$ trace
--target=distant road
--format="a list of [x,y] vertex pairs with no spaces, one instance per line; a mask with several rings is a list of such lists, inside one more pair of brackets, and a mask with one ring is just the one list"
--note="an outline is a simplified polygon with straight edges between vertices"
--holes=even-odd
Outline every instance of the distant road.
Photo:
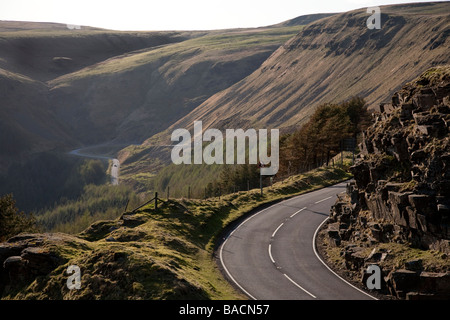
[[119,160],[112,157],[89,153],[86,151],[93,148],[96,146],[92,146],[90,147],[86,147],[73,150],[69,153],[69,154],[88,158],[106,160],[112,160],[112,166],[110,171],[111,179],[111,184],[114,185],[118,185],[119,183],[119,174],[120,164]]
[[225,273],[229,280],[242,290],[250,299],[271,300],[321,300],[362,300],[375,298],[354,287],[340,278],[326,267],[317,254],[314,244],[314,240],[317,229],[329,215],[330,209],[336,199],[336,195],[344,191],[347,183],[341,183],[336,185],[289,199],[273,205],[252,215],[243,222],[228,235],[219,249],[219,257]]

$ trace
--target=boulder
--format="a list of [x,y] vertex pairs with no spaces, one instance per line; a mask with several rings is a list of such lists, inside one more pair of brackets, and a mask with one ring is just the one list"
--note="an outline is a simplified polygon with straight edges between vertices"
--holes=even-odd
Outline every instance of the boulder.
[[390,293],[394,296],[404,299],[407,293],[416,291],[419,283],[419,273],[409,270],[402,269],[398,270],[391,271],[385,280],[388,286]]
[[21,258],[26,261],[26,265],[30,272],[36,275],[45,275],[49,273],[62,263],[63,263],[63,259],[57,254],[46,249],[38,247],[28,247],[23,250],[21,254]]
[[393,217],[393,222],[401,226],[408,227],[409,223],[408,218],[409,220],[408,214],[406,210],[406,206],[408,205],[408,197],[413,193],[409,192],[402,192],[404,193],[396,192],[388,192],[389,202],[391,206],[391,210]]
[[419,271],[423,270],[422,260],[420,259],[416,259],[412,260],[405,262],[405,268],[406,270],[415,271]]
[[353,270],[359,270],[364,264],[366,257],[364,253],[364,248],[358,247],[350,247],[345,249],[344,254],[345,264],[348,269]]
[[421,293],[445,294],[450,296],[450,272],[443,273],[425,272],[421,272],[420,274],[418,288]]

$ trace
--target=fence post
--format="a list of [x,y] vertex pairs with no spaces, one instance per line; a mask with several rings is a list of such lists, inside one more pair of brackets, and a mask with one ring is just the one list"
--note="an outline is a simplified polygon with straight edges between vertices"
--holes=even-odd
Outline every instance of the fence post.
[[192,187],[188,186],[188,199],[190,199],[191,188]]
[[167,200],[169,200],[170,191],[170,187],[168,185],[167,187]]
[[158,196],[158,192],[155,192],[155,196],[154,201],[155,199],[155,211],[157,208],[157,204]]
[[261,196],[263,196],[263,188],[262,179],[261,168],[260,171],[260,184]]

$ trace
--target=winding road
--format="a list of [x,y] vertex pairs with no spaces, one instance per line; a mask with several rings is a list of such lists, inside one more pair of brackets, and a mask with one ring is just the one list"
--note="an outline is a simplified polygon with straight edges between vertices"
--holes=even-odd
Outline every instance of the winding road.
[[345,191],[346,183],[342,183],[302,195],[277,203],[250,216],[227,235],[219,249],[219,255],[220,263],[227,278],[251,299],[266,300],[319,300],[363,300],[375,298],[348,283],[328,268],[322,261],[316,251],[314,239],[318,229],[328,216],[337,194]]
[[88,150],[99,146],[89,146],[91,147],[86,147],[73,150],[69,152],[69,154],[77,156],[95,159],[107,160],[111,160],[112,162],[112,166],[110,171],[111,179],[111,184],[114,185],[118,185],[119,183],[119,174],[120,164],[119,160],[111,157],[89,153],[86,151]]

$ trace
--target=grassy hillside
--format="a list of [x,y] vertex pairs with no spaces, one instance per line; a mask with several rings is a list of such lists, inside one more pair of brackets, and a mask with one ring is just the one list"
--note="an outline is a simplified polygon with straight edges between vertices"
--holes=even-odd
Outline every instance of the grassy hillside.
[[[341,169],[322,168],[306,174],[292,177],[276,184],[271,188],[266,188],[262,197],[258,189],[209,200],[172,200],[160,203],[156,211],[152,202],[134,213],[126,212],[119,219],[100,221],[93,224],[79,235],[49,234],[21,235],[10,240],[10,247],[23,245],[29,248],[39,246],[33,252],[39,251],[43,258],[47,256],[59,263],[46,273],[35,278],[7,285],[2,295],[6,299],[198,299],[243,299],[221,275],[213,256],[214,250],[219,236],[224,227],[261,205],[315,189],[329,184],[348,179],[349,175]],[[80,290],[68,290],[65,284],[67,276],[65,272],[68,266],[73,264],[80,267],[82,274],[82,286]]]
[[203,120],[203,130],[209,127],[221,129],[230,128],[281,128],[287,130],[305,123],[318,105],[329,102],[338,103],[352,96],[359,96],[365,99],[372,109],[377,107],[380,101],[389,101],[390,96],[401,84],[414,78],[429,67],[449,63],[448,44],[450,3],[446,2],[437,3],[394,5],[381,7],[382,28],[371,30],[366,27],[366,21],[369,16],[364,9],[338,14],[312,22],[293,38],[288,41],[275,52],[254,72],[246,78],[227,89],[214,95],[166,130],[148,139],[142,146],[154,145],[161,141],[167,141],[175,128],[191,128],[194,120]]
[[[73,127],[54,111],[68,102],[59,100],[59,105],[54,106],[49,90],[48,80],[73,72],[117,55],[131,51],[185,40],[198,34],[191,32],[120,32],[84,27],[80,30],[72,30],[62,24],[0,21],[0,175],[5,174],[12,163],[25,163],[38,153],[59,150],[65,150],[81,144]],[[69,97],[68,101],[76,99],[76,97]],[[77,121],[84,122],[79,117]]]
[[114,57],[49,81],[50,91],[50,104],[57,117],[72,127],[74,136],[86,144],[92,144],[112,140],[129,142],[142,141],[148,137],[166,128],[174,122],[188,113],[215,93],[227,88],[247,76],[259,67],[277,47],[299,32],[300,26],[263,29],[239,30],[216,32],[184,41],[135,51]]
[[[30,184],[17,191],[17,186],[31,178],[28,170],[22,175],[10,166],[33,168],[33,161],[42,154],[66,152],[84,145],[101,144],[114,140],[113,145],[141,141],[166,127],[218,91],[222,90],[251,73],[281,44],[300,30],[300,26],[253,29],[204,31],[122,32],[84,27],[80,29],[70,29],[64,24],[0,21],[0,181],[6,181],[1,191],[10,192],[12,184],[16,193],[25,194]],[[30,199],[30,204],[19,200],[19,205],[35,211],[38,204]],[[61,170],[54,173],[55,177],[65,173]],[[30,185],[42,183],[34,178]],[[55,193],[55,201],[60,200]],[[32,177],[40,176],[32,173]]]
[[[175,175],[184,187],[183,195],[187,196],[187,184],[198,185],[202,179],[204,188],[209,181],[211,171],[202,171],[202,176],[192,179],[182,179],[191,173],[172,166],[162,171],[165,163],[170,163],[170,148],[160,146],[170,144],[171,133],[178,128],[192,129],[194,121],[203,120],[203,131],[210,127],[224,130],[228,128],[280,128],[282,132],[291,132],[307,123],[318,107],[326,103],[339,103],[353,96],[362,97],[373,111],[381,101],[389,101],[391,95],[402,83],[413,78],[434,64],[449,63],[448,42],[450,4],[446,2],[436,3],[382,6],[382,29],[369,30],[366,26],[368,15],[365,9],[357,10],[325,17],[309,24],[275,51],[259,68],[240,81],[213,95],[166,129],[152,136],[140,145],[134,145],[119,152],[124,178],[132,184],[157,189],[161,193]],[[212,40],[209,36],[188,41],[196,43]],[[331,126],[330,131],[331,136],[335,128]],[[165,183],[155,184],[156,179]]]

